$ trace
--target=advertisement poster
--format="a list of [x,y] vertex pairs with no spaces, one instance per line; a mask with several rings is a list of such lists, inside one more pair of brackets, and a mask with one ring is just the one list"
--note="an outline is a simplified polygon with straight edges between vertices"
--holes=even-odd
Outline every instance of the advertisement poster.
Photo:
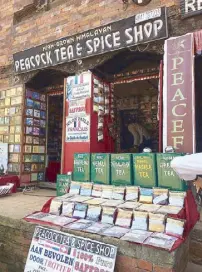
[[79,117],[67,117],[66,120],[66,142],[89,142],[90,138],[90,116],[85,116],[81,117],[77,116]]
[[99,272],[104,271],[113,272],[114,270],[115,263],[117,251],[117,247],[81,237],[75,236],[50,229],[38,226],[35,230],[30,248],[28,255],[26,264],[24,272],[34,272],[39,271],[54,272],[59,271],[68,272],[81,271],[85,272],[90,271],[95,271]]
[[69,102],[68,111],[68,115],[69,117],[73,117],[77,116],[86,115],[86,109],[85,104],[86,106],[86,101],[85,99],[82,99],[78,100],[70,100]]
[[91,86],[92,76],[91,72],[85,72],[83,73],[75,76],[69,77],[67,79],[67,92],[66,94],[67,100],[76,100],[84,98],[91,97]]
[[7,172],[8,160],[8,144],[6,143],[0,143],[0,174],[6,173]]

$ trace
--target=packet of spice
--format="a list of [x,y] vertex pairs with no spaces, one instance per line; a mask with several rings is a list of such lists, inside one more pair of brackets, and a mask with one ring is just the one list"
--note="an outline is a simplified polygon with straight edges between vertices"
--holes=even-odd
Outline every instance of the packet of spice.
[[54,199],[51,201],[49,213],[52,214],[56,215],[60,215],[61,214],[62,204],[62,200]]
[[113,190],[113,194],[112,198],[116,200],[123,200],[124,199],[125,191],[125,187],[120,187],[122,186],[118,187],[114,187]]
[[80,191],[80,195],[83,196],[91,196],[92,192],[92,190],[93,184],[91,183],[82,183],[81,186]]
[[121,240],[123,240],[136,243],[142,244],[146,239],[152,235],[152,232],[145,231],[141,230],[131,230],[122,237]]
[[141,205],[143,205],[137,202],[128,201],[124,203],[119,205],[118,208],[127,209],[131,210],[135,210],[137,208]]
[[64,201],[62,205],[62,214],[63,216],[72,217],[74,208],[74,203],[72,202],[68,202]]
[[185,206],[184,205],[185,198],[186,196],[186,192],[178,192],[170,191],[169,194],[169,205],[181,207]]
[[153,202],[153,189],[145,188],[140,188],[140,197],[139,202],[142,203],[152,204]]
[[152,212],[156,212],[160,209],[161,205],[149,204],[143,204],[136,208],[137,211],[141,211]]
[[104,230],[102,234],[108,236],[118,238],[120,238],[126,234],[129,230],[129,229],[117,226],[112,226],[111,228],[107,228],[105,231]]
[[171,218],[167,218],[166,229],[166,234],[170,235],[175,237],[182,238],[184,231],[185,222],[184,220],[180,220]]
[[94,198],[92,199],[90,199],[84,202],[87,204],[90,205],[100,205],[105,202],[106,202],[106,199],[98,198]]
[[143,230],[147,231],[148,229],[148,214],[147,212],[135,211],[133,213],[133,219],[131,229],[136,230]]
[[139,187],[134,186],[132,187],[128,186],[126,187],[126,191],[125,200],[128,201],[138,201],[139,191]]
[[101,221],[102,223],[113,224],[114,222],[114,218],[116,209],[115,208],[107,207],[103,207],[102,213],[102,217]]
[[91,220],[97,222],[98,222],[101,216],[101,210],[102,210],[100,206],[97,206],[89,205],[88,208],[86,219]]
[[105,224],[100,222],[96,222],[93,224],[85,230],[86,232],[93,233],[97,233],[102,234],[102,232],[108,228],[112,227],[111,226],[111,224]]
[[111,199],[113,195],[113,190],[114,186],[104,185],[102,185],[102,196],[100,197],[107,199]]
[[84,219],[86,216],[88,205],[86,204],[80,203],[76,203],[74,206],[73,217],[76,218]]
[[164,232],[165,230],[165,215],[161,214],[157,214],[149,213],[149,231],[154,232]]
[[154,204],[163,205],[168,205],[168,193],[169,193],[168,189],[157,188],[153,188],[153,202]]
[[122,227],[129,228],[130,228],[132,219],[133,212],[128,210],[127,211],[122,209],[118,209],[118,213],[116,219],[115,225]]
[[74,195],[78,195],[80,192],[81,183],[73,181],[72,181],[70,185],[70,188],[69,193]]
[[100,185],[94,184],[93,187],[92,192],[92,196],[95,197],[101,197],[102,195],[102,185]]

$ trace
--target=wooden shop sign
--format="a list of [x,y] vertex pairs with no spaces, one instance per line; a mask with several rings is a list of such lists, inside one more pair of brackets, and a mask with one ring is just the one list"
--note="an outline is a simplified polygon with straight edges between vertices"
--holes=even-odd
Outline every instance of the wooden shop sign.
[[16,73],[23,73],[52,66],[101,54],[140,44],[147,43],[155,40],[166,39],[168,36],[167,20],[166,7],[156,9],[132,16],[132,17],[115,22],[101,27],[68,37],[62,38],[53,42],[42,45],[14,54],[13,58],[14,60],[14,68]]
[[164,117],[163,136],[164,148],[167,146],[173,146],[178,152],[191,153],[195,153],[195,109],[194,86],[194,41],[193,34],[188,34],[183,36],[173,38],[166,40],[165,44],[164,67],[165,82],[164,83]]
[[202,1],[200,0],[180,0],[180,4],[181,14],[183,18],[189,17],[197,15],[202,14]]

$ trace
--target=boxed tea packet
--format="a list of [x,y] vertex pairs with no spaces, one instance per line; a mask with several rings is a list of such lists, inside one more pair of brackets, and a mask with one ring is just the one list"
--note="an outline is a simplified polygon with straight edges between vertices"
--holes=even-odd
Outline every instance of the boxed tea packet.
[[148,230],[148,214],[147,212],[135,211],[133,213],[133,219],[131,229],[136,230],[146,230],[144,231]]
[[120,238],[126,234],[129,230],[129,229],[121,227],[115,226],[110,227],[112,228],[108,228],[102,232],[102,234],[108,236],[118,238]]
[[140,195],[139,202],[141,203],[152,204],[153,202],[153,189],[145,188],[140,188]]
[[124,202],[124,203],[119,205],[118,208],[127,209],[131,210],[135,210],[137,208],[141,205],[143,205],[137,202],[127,201],[128,202]]
[[62,200],[58,199],[59,198],[55,198],[51,201],[49,213],[52,214],[56,215],[60,215],[61,214],[62,204]]
[[113,194],[113,190],[114,186],[104,185],[102,185],[102,196],[100,197],[107,199],[112,199]]
[[69,202],[63,201],[62,208],[62,216],[71,217],[73,216],[74,204],[73,202]]
[[159,214],[149,213],[149,231],[154,232],[164,232],[165,230],[165,215],[161,214]]
[[173,206],[169,205],[166,206],[166,205],[162,206],[161,206],[158,211],[158,213],[165,214],[171,214],[176,215],[181,212],[182,208],[182,207]]
[[91,199],[90,199],[84,202],[87,204],[90,205],[100,205],[105,202],[106,202],[106,199],[98,198],[93,198]]
[[88,220],[82,220],[84,219],[76,221],[71,224],[69,224],[65,226],[64,227],[68,229],[75,230],[84,230],[92,225],[92,222]]
[[168,205],[168,196],[169,190],[167,189],[157,188],[153,188],[153,202],[154,204],[163,205]]
[[113,189],[113,193],[112,198],[116,200],[124,200],[125,191],[125,187],[119,186],[118,187],[114,187]]
[[93,184],[91,183],[81,183],[80,194],[82,196],[91,196],[92,192]]
[[186,196],[186,192],[178,192],[170,191],[169,194],[169,205],[181,207],[185,206],[184,205],[185,198]]
[[180,238],[182,238],[184,232],[185,222],[184,220],[175,219],[171,218],[167,218],[166,229],[166,234]]
[[74,207],[73,216],[74,218],[78,218],[83,219],[86,217],[87,209],[88,209],[88,205],[83,203],[75,203]]
[[160,208],[161,206],[160,205],[150,204],[143,204],[136,208],[137,211],[141,211],[152,212],[157,212]]
[[128,201],[138,201],[139,193],[139,187],[135,186],[132,187],[131,185],[131,187],[129,186],[126,187],[126,191],[125,200]]
[[96,222],[94,223],[86,229],[84,230],[87,232],[92,233],[103,234],[101,233],[112,226],[111,224],[107,224],[99,222]]
[[102,185],[96,184],[94,184],[93,187],[92,192],[92,196],[95,197],[101,197],[102,195]]
[[105,198],[105,202],[104,202],[100,205],[110,207],[116,207],[121,204],[125,202],[121,200],[106,200]]
[[127,241],[141,244],[144,243],[145,240],[152,235],[152,232],[141,230],[131,230],[122,237],[121,240],[123,240]]
[[79,195],[81,186],[81,183],[79,182],[71,181],[69,192],[71,194],[75,195]]
[[101,221],[102,223],[113,224],[114,222],[114,218],[116,209],[115,208],[107,207],[103,207],[102,213],[102,217]]
[[101,216],[101,212],[102,210],[100,206],[90,205],[88,207],[86,219],[97,222],[99,221]]
[[130,228],[131,224],[132,217],[133,213],[132,211],[128,210],[127,211],[122,209],[118,209],[118,211],[115,224],[116,225],[121,227]]

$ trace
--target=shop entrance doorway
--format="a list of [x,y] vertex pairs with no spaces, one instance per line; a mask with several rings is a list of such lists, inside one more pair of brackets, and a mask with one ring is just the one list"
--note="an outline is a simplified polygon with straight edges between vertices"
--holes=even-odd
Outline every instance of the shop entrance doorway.
[[53,70],[46,70],[41,71],[26,84],[25,98],[24,125],[24,149],[23,160],[22,175],[30,173],[31,182],[37,181],[44,182],[56,182],[57,174],[59,174],[61,169],[62,149],[62,141],[64,102],[64,80],[69,74]]
[[120,153],[141,153],[145,147],[151,148],[153,152],[161,152],[162,126],[162,116],[160,107],[160,93],[162,90],[162,86],[158,83],[162,82],[162,75],[160,71],[162,55],[153,54],[146,52],[139,52],[127,49],[119,53],[113,58],[96,69],[96,73],[114,84],[114,113],[113,111],[114,116],[115,142],[115,152]]

